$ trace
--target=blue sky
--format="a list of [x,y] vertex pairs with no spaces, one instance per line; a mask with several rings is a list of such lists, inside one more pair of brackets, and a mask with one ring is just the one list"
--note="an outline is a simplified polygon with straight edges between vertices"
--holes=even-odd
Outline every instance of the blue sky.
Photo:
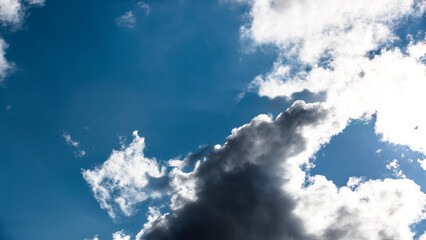
[[[0,240],[32,239],[36,240],[63,239],[110,239],[113,233],[122,230],[133,239],[147,221],[147,208],[159,203],[151,199],[137,203],[135,212],[129,216],[120,215],[119,219],[112,219],[93,196],[92,189],[82,175],[82,171],[100,166],[110,157],[112,151],[126,148],[133,140],[132,133],[135,129],[145,138],[146,146],[143,150],[146,158],[156,158],[160,165],[174,158],[184,159],[187,154],[199,152],[200,146],[224,144],[232,129],[244,125],[260,114],[272,114],[274,118],[291,106],[295,100],[302,99],[309,103],[323,98],[307,87],[304,92],[294,90],[292,100],[285,94],[269,94],[248,86],[258,76],[263,76],[266,90],[269,76],[274,77],[274,65],[303,66],[314,68],[311,62],[296,61],[281,49],[291,49],[279,35],[275,39],[256,37],[256,29],[250,29],[253,36],[245,37],[241,27],[251,28],[257,16],[249,14],[254,5],[239,2],[178,0],[168,1],[145,1],[141,8],[141,2],[112,0],[102,1],[47,1],[41,4],[22,1],[22,20],[18,23],[2,20],[0,35],[8,45],[5,56],[12,68],[1,81],[0,97]],[[354,120],[339,134],[340,130],[327,136],[330,141],[314,154],[316,167],[308,171],[308,175],[324,175],[338,187],[345,186],[351,176],[368,179],[411,179],[425,192],[426,187],[425,172],[416,161],[424,158],[424,153],[410,140],[394,138],[386,129],[380,132],[374,114],[370,121],[363,121],[351,115]],[[386,46],[380,45],[376,50],[400,48],[404,49],[411,43],[406,39],[409,33],[413,35],[413,43],[422,43],[426,24],[423,11],[419,17],[400,22],[393,30],[404,41],[396,41]],[[424,222],[410,225],[417,238],[423,233],[425,226]],[[395,158],[405,177],[398,176],[392,167],[386,167]],[[119,18],[131,10],[132,20]],[[168,197],[163,197],[159,204],[169,204]],[[391,136],[383,142],[381,136]],[[68,143],[63,136],[70,136]]]

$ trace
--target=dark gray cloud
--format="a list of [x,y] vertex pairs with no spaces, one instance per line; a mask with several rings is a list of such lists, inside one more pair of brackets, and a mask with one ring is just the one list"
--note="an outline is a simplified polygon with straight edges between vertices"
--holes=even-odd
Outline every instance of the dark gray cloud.
[[266,119],[255,118],[252,122],[234,131],[223,146],[212,151],[206,156],[205,160],[195,172],[197,200],[185,204],[185,206],[169,214],[166,218],[166,224],[154,223],[149,229],[145,229],[145,233],[142,239],[151,240],[211,240],[237,240],[242,239],[246,240],[257,239],[269,240],[296,239],[313,239],[305,233],[303,223],[292,212],[296,203],[292,198],[288,197],[282,189],[284,183],[282,163],[289,157],[297,154],[304,150],[306,145],[305,139],[301,134],[301,127],[309,125],[315,125],[325,118],[326,112],[317,106],[313,107],[307,106],[302,102],[296,102],[290,109],[278,116],[274,122]]

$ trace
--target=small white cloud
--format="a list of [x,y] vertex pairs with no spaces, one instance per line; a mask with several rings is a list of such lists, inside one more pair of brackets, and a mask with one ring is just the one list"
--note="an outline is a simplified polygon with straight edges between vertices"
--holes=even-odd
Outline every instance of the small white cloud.
[[144,10],[146,15],[148,16],[150,12],[150,6],[146,3],[142,1],[141,1],[137,3],[138,6]]
[[99,240],[98,235],[96,235],[92,238],[86,238],[83,240]]
[[101,208],[106,209],[111,218],[115,219],[119,211],[126,216],[132,216],[135,212],[134,206],[138,203],[142,202],[150,198],[155,198],[162,194],[152,189],[149,189],[149,183],[151,178],[158,178],[163,177],[166,173],[166,169],[158,164],[156,158],[148,158],[144,156],[145,139],[139,136],[137,131],[133,131],[134,140],[127,147],[123,145],[121,150],[114,150],[109,158],[101,165],[92,170],[83,170],[83,177],[91,187],[96,199],[100,204]]
[[420,164],[421,168],[425,170],[426,172],[426,159],[420,160],[422,159],[418,159],[417,162]]
[[128,11],[123,15],[117,18],[116,19],[116,24],[119,26],[129,28],[134,28],[136,23],[136,19],[132,11]]
[[398,177],[404,178],[406,177],[404,173],[403,175],[402,169],[401,171],[400,166],[398,163],[398,161],[399,160],[395,159],[391,161],[386,165],[386,169],[391,170],[392,170],[394,175]]
[[122,231],[118,231],[114,233],[113,232],[112,238],[113,236],[113,240],[130,240],[130,236],[125,234],[124,231],[125,230],[120,230]]
[[80,158],[86,155],[86,152],[80,148],[80,143],[72,139],[72,138],[69,134],[65,133],[62,135],[65,140],[66,144],[75,148],[74,154],[76,158]]
[[384,149],[379,149],[375,152],[378,154],[380,154],[383,150]]

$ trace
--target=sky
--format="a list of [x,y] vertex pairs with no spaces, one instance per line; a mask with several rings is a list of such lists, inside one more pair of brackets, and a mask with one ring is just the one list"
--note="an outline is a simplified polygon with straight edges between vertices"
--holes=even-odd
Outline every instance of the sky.
[[173,0],[164,1],[110,0],[98,1],[0,0],[0,240],[49,239],[92,240],[189,240],[193,239],[332,240],[339,239],[370,240],[426,240],[426,93],[426,2],[421,0],[215,0],[211,1]]

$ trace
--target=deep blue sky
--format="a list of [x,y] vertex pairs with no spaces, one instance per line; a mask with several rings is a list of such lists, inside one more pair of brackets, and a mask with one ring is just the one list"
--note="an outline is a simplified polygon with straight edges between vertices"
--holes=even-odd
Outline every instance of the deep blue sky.
[[[260,113],[276,114],[286,109],[291,103],[284,100],[269,100],[249,93],[238,103],[237,96],[255,76],[269,70],[276,56],[273,50],[265,48],[249,52],[240,40],[239,28],[243,23],[245,10],[243,6],[235,6],[214,1],[145,1],[152,7],[149,15],[136,11],[137,24],[131,29],[117,26],[115,19],[135,7],[137,1],[99,0],[94,1],[75,0],[71,1],[48,1],[44,7],[31,9],[23,27],[18,31],[2,30],[2,36],[9,44],[6,57],[16,64],[16,71],[6,79],[0,91],[0,240],[18,240],[83,239],[99,234],[99,239],[110,239],[113,232],[124,229],[135,234],[140,230],[145,220],[143,211],[133,217],[114,223],[99,206],[81,175],[81,169],[88,169],[105,161],[113,149],[119,149],[119,136],[126,136],[130,141],[132,130],[139,130],[140,135],[147,138],[146,156],[164,160],[196,151],[199,145],[223,143],[232,128],[242,125]],[[373,130],[373,125],[355,122],[318,154],[314,173],[324,174],[338,185],[344,185],[349,176],[365,176],[369,178],[379,178],[392,176],[385,168],[386,161],[400,156],[405,149],[397,149],[379,141]],[[65,132],[70,134],[88,154],[83,158],[75,158],[72,147],[67,146],[62,136]],[[401,161],[405,173],[425,188],[424,172],[407,166]],[[374,152],[379,148],[384,149],[380,155]]]

